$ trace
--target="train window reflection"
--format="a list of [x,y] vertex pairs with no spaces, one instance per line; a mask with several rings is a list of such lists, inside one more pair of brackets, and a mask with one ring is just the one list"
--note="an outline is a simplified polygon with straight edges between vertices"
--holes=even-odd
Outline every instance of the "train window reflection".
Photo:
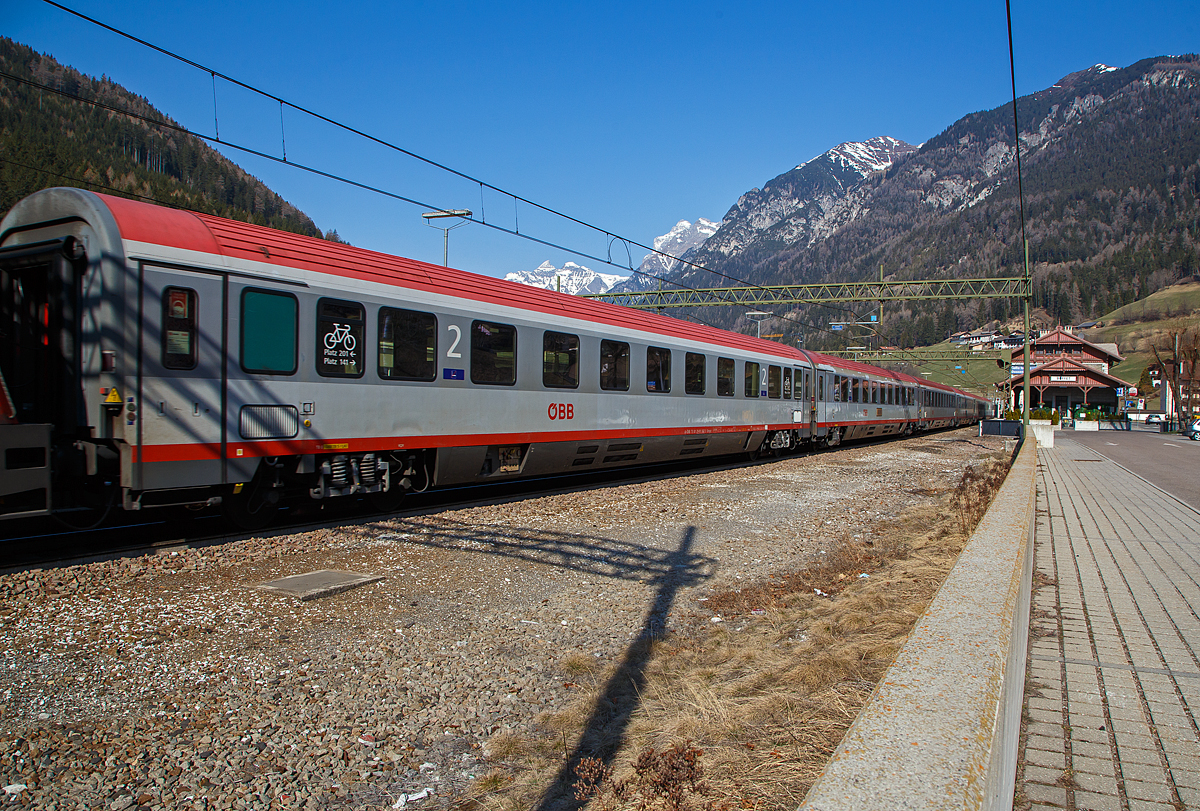
[[733,396],[735,385],[735,363],[733,359],[719,357],[717,363],[717,394],[720,396]]
[[779,399],[781,395],[781,366],[769,365],[767,377],[767,394],[769,398],[775,399]]
[[552,388],[577,388],[579,383],[578,372],[579,339],[577,335],[545,331],[543,341],[543,385]]
[[685,394],[704,394],[706,389],[705,382],[705,375],[706,355],[697,353],[687,352],[685,356]]
[[744,393],[746,397],[759,397],[759,387],[760,365],[755,362],[746,362],[745,366],[744,385]]
[[513,385],[516,381],[516,328],[510,325],[500,324],[482,321],[473,321],[471,329],[471,379],[473,383],[489,385]]
[[669,349],[657,347],[647,347],[646,384],[647,391],[656,392],[669,392],[671,388],[671,354]]
[[383,307],[379,312],[378,371],[380,377],[388,379],[432,381],[436,376],[437,318],[430,313]]
[[602,340],[600,348],[600,387],[604,390],[627,391],[629,387],[629,367],[630,349],[628,343],[608,340]]

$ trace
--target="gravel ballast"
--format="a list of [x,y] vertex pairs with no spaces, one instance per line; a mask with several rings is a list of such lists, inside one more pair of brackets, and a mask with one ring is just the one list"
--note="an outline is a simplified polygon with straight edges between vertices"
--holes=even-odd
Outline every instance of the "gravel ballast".
[[[584,654],[604,664],[620,659],[664,581],[675,587],[668,627],[705,616],[705,595],[805,563],[838,540],[876,530],[912,504],[927,503],[953,486],[967,463],[1003,448],[1003,441],[960,430],[728,469],[250,540],[215,546],[0,576],[0,805],[46,808],[443,808],[488,770],[483,747],[493,734],[528,732],[542,712],[563,709],[578,693],[563,659]],[[383,577],[380,581],[309,602],[257,588],[268,581],[324,568]]]

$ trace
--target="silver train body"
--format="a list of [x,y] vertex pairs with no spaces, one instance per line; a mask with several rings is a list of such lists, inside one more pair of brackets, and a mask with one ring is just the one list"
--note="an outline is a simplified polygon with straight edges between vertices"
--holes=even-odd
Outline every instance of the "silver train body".
[[319,499],[365,493],[386,507],[405,491],[689,458],[774,451],[965,424],[982,418],[987,401],[955,389],[892,372],[682,321],[238,222],[61,187],[36,193],[15,205],[0,224],[0,449],[0,519],[116,506],[223,505],[244,524],[261,523],[284,497]]

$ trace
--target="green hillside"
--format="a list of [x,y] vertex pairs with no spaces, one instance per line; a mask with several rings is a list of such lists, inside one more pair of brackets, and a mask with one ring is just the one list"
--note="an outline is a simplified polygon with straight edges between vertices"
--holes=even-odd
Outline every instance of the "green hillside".
[[[198,138],[165,129],[76,99],[93,101],[155,121],[174,123],[143,99],[106,78],[91,78],[6,37],[0,39],[0,82],[0,215],[25,196],[46,187],[73,186],[129,196],[313,236],[323,235],[309,217]],[[34,85],[53,88],[60,92],[49,92]]]
[[[1113,375],[1133,385],[1137,384],[1144,369],[1156,361],[1151,346],[1156,346],[1164,359],[1173,356],[1175,333],[1183,336],[1182,348],[1186,353],[1200,325],[1200,282],[1190,280],[1155,292],[1149,296],[1119,308],[1103,316],[1095,327],[1082,333],[1089,341],[1116,343],[1126,360],[1110,370]],[[1158,398],[1154,397],[1148,407],[1158,407]]]

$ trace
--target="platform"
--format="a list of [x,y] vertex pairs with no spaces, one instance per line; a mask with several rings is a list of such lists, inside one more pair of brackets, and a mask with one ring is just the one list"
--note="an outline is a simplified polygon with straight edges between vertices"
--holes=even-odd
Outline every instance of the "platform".
[[1052,809],[1200,809],[1200,512],[1093,449],[1060,434],[1056,447],[1039,450],[1035,571],[1025,703],[1027,726],[1022,736],[1015,808]]

